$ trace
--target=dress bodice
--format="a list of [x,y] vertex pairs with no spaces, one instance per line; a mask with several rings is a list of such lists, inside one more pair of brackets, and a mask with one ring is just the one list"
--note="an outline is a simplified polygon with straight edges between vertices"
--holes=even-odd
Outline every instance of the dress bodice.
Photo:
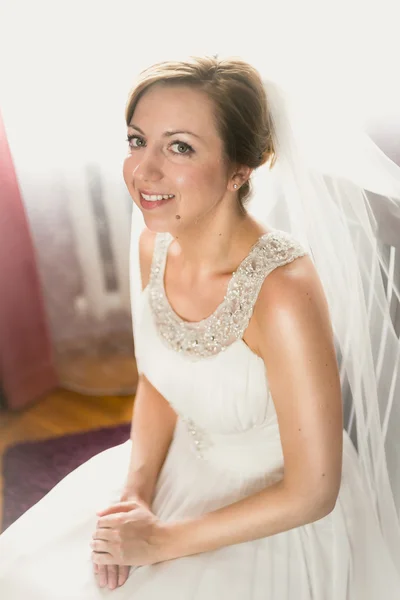
[[256,469],[265,467],[254,460],[255,450],[262,448],[261,456],[265,456],[265,445],[269,446],[269,457],[282,467],[282,457],[276,413],[270,394],[263,360],[252,351],[242,339],[247,327],[263,282],[270,271],[308,253],[301,245],[286,232],[275,230],[260,237],[232,276],[224,299],[211,316],[197,323],[183,321],[170,306],[164,288],[164,274],[168,247],[173,238],[168,234],[157,234],[149,283],[141,295],[140,316],[135,334],[136,352],[140,359],[141,371],[176,411],[192,439],[194,450],[200,458],[214,460],[232,468],[244,463]]

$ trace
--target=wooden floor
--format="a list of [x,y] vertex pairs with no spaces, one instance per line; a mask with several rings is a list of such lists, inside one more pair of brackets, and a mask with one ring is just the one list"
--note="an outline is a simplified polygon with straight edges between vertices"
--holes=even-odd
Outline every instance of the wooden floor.
[[4,410],[0,410],[0,520],[2,513],[3,483],[2,472],[2,460],[5,449],[9,446],[19,442],[54,437],[76,432],[129,422],[131,419],[134,396],[117,397],[113,396],[101,397],[83,395],[60,388],[39,400],[32,406],[19,412],[13,412]]

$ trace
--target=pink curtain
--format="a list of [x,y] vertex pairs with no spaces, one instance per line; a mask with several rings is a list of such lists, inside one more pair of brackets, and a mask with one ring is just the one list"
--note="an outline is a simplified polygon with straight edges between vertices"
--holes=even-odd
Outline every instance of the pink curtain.
[[35,255],[22,200],[2,118],[0,113],[0,383],[8,408],[15,409],[23,407],[58,385],[58,379],[53,361],[50,337],[46,320],[39,279],[35,261]]

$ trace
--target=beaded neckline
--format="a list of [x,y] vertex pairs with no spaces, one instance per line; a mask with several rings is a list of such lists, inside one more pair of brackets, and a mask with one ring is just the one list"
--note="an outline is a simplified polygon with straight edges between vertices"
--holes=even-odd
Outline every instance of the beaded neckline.
[[225,295],[222,301],[210,315],[199,321],[188,321],[179,316],[170,304],[165,288],[165,271],[167,259],[168,249],[173,240],[173,236],[169,236],[170,239],[167,238],[164,251],[164,257],[161,268],[162,272],[160,275],[160,290],[163,294],[166,304],[176,320],[187,326],[203,326],[207,324],[207,321],[212,320],[215,314],[221,310],[229,297],[235,281],[245,269],[247,264],[251,259],[253,254],[264,240],[274,233],[276,233],[273,231],[268,232],[259,237],[257,241],[255,242],[246,256],[241,262],[237,268],[232,274],[229,280]]
[[248,325],[260,290],[265,277],[276,267],[286,264],[307,253],[301,245],[288,233],[278,230],[273,230],[260,237],[240,264],[229,281],[224,299],[211,315],[198,322],[185,321],[172,308],[166,295],[164,284],[164,275],[168,248],[173,238],[168,233],[158,234],[156,238],[149,282],[149,302],[157,330],[160,336],[169,347],[194,359],[212,356],[225,350],[238,339],[242,337]]

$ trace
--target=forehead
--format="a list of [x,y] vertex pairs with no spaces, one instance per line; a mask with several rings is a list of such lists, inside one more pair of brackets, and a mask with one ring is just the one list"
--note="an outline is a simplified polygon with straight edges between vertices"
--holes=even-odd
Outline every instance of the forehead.
[[162,133],[167,130],[187,130],[192,131],[202,137],[211,136],[217,136],[214,118],[214,106],[212,101],[205,92],[188,86],[168,86],[163,84],[152,86],[138,101],[130,122],[136,124],[147,133]]

